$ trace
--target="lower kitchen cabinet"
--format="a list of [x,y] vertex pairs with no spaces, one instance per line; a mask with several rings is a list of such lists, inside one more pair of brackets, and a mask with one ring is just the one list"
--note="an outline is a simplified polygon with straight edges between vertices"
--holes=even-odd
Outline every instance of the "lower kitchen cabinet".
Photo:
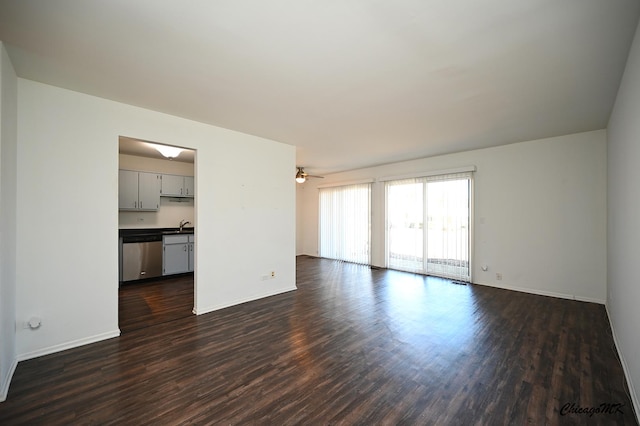
[[188,235],[165,235],[163,238],[163,275],[169,275],[187,272],[189,271],[189,258]]
[[194,257],[195,250],[194,252],[195,239],[195,235],[189,235],[188,238],[189,244],[188,242],[189,250],[188,248],[189,254],[189,264],[188,269],[189,267],[189,272],[193,272],[194,270]]
[[170,275],[194,271],[194,244],[195,240],[194,235],[165,235],[163,238],[163,275]]

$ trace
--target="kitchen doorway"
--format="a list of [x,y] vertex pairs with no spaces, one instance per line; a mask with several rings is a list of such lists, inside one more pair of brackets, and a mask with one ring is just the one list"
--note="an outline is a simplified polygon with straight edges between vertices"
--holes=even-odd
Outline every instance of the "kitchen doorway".
[[118,252],[119,266],[118,317],[120,329],[122,333],[193,315],[195,304],[195,266],[196,228],[195,205],[196,195],[195,166],[196,150],[121,136],[119,142],[118,196],[119,200],[118,223]]

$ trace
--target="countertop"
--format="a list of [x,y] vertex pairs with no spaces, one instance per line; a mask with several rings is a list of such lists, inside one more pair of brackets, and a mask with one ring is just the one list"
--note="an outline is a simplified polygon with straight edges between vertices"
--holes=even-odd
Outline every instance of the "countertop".
[[194,234],[194,227],[184,227],[181,233],[177,226],[176,228],[135,228],[119,229],[119,237],[143,236],[156,235],[162,235],[185,234]]

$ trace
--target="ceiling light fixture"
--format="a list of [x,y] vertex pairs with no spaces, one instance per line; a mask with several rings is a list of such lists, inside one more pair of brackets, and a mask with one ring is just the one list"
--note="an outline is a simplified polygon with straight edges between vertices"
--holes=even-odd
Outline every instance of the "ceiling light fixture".
[[159,145],[155,145],[154,143],[153,147],[165,157],[169,159],[172,159],[177,157],[183,150],[182,148],[172,147],[173,146]]
[[301,167],[298,167],[298,171],[297,171],[295,179],[297,183],[304,183],[306,179],[306,175]]

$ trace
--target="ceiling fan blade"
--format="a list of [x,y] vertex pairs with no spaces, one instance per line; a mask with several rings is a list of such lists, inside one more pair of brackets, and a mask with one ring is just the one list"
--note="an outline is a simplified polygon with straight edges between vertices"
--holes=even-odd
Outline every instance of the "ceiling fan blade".
[[299,183],[303,183],[305,179],[310,178],[324,178],[323,176],[311,175],[307,173],[304,171],[304,167],[300,167],[298,166],[297,168],[296,179]]

